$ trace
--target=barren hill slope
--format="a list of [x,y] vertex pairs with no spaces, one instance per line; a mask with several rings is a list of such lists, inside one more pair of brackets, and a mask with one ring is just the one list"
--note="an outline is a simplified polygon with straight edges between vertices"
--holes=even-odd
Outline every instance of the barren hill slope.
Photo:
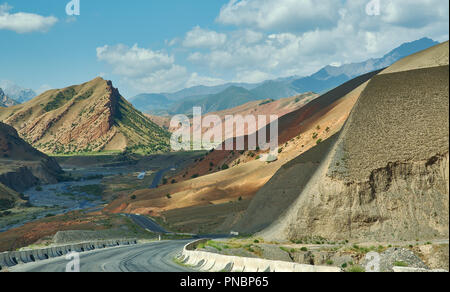
[[0,109],[0,120],[16,128],[21,137],[38,149],[47,153],[78,153],[94,151],[111,150],[124,151],[127,147],[135,150],[139,149],[146,152],[152,152],[168,149],[168,140],[169,134],[132,107],[120,94],[118,90],[112,86],[112,82],[97,78],[89,82],[61,89],[47,91],[29,102],[6,109]]
[[[286,240],[299,240],[312,237],[321,237],[329,239],[411,240],[426,238],[448,237],[449,233],[449,97],[448,93],[449,75],[448,60],[445,66],[425,57],[431,52],[448,56],[448,45],[443,44],[415,55],[392,66],[379,75],[372,78],[358,100],[335,144],[323,153],[320,165],[306,184],[301,183],[295,184],[296,200],[286,209],[277,211],[281,216],[259,234],[267,239]],[[286,172],[283,180],[303,181],[290,172]],[[256,231],[259,227],[254,224],[242,229]],[[248,210],[246,216],[256,215],[256,207]],[[261,192],[255,198],[267,196],[267,193]],[[399,67],[410,69],[414,70],[398,70]]]

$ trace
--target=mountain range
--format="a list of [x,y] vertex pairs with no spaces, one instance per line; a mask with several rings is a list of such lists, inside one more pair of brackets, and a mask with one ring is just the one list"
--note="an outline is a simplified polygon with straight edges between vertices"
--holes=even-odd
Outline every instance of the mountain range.
[[2,88],[0,88],[0,107],[9,107],[18,104],[16,101],[10,98],[3,92]]
[[[217,86],[198,86],[182,90],[175,93],[145,94],[141,94],[130,99],[130,100],[136,108],[144,112],[158,115],[171,114],[184,114],[188,111],[192,111],[192,105],[201,106],[204,110],[209,111],[228,109],[255,100],[268,98],[277,99],[288,97],[307,92],[323,93],[344,83],[357,76],[387,67],[407,56],[426,49],[438,44],[439,43],[428,38],[423,38],[412,42],[405,43],[380,58],[372,59],[363,62],[341,65],[343,66],[327,66],[310,76],[304,77],[291,77],[271,80],[256,84],[242,83],[229,83]],[[237,104],[235,98],[231,95],[239,91],[241,104]],[[218,104],[214,105],[214,99],[217,99]],[[230,103],[224,102],[222,100],[230,100]]]
[[11,81],[5,80],[0,80],[0,88],[2,88],[5,94],[10,98],[14,100],[19,103],[23,103],[32,99],[33,98],[37,96],[36,92],[31,89],[25,89]]

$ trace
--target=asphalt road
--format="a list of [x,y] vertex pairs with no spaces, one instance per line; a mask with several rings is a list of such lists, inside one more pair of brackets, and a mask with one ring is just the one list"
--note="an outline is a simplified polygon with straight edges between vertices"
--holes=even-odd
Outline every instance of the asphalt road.
[[124,215],[130,218],[134,221],[134,223],[143,228],[155,233],[167,234],[168,232],[154,221],[151,219],[147,217],[133,214],[126,214]]
[[173,168],[176,168],[176,166],[172,166],[161,170],[156,173],[154,178],[150,187],[150,189],[154,189],[157,188],[161,181],[165,173],[169,171]]
[[[163,241],[138,245],[110,248],[80,253],[80,272],[193,272],[194,270],[188,268],[180,265],[174,262],[174,257],[181,252],[182,248],[192,240],[178,240],[176,241]],[[62,257],[27,264],[23,264],[10,268],[9,271],[14,272],[65,272],[66,266],[69,262],[63,255]]]

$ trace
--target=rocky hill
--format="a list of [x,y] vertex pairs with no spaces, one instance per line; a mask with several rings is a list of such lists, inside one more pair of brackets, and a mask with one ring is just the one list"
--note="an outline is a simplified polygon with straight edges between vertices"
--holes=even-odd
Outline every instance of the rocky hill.
[[5,94],[9,97],[14,100],[18,103],[23,103],[30,100],[38,95],[31,89],[22,88],[22,87],[11,81],[7,80],[0,80],[0,88],[2,88]]
[[[322,145],[320,151],[310,155],[313,159],[306,157],[300,158],[279,171],[256,195],[245,215],[235,226],[239,231],[252,233],[264,229],[259,235],[267,239],[286,240],[301,240],[305,238],[318,237],[330,239],[405,240],[447,238],[449,234],[449,90],[448,42],[402,60],[371,79],[362,93],[342,130],[331,145]],[[312,173],[294,171],[306,164]],[[244,222],[263,213],[270,217]],[[269,203],[280,200],[276,205]]]
[[54,159],[49,157],[35,149],[19,137],[15,129],[5,124],[0,122],[0,205],[0,209],[6,209],[13,206],[18,201],[20,201],[17,192],[23,191],[28,188],[39,184],[56,183],[62,174],[62,170]]
[[6,109],[0,111],[0,120],[16,128],[22,138],[38,149],[46,153],[62,154],[67,153],[80,153],[96,151],[122,151],[128,149],[134,151],[141,151],[147,153],[168,150],[169,134],[151,121],[124,99],[110,81],[106,81],[101,78],[97,78],[89,82],[61,89],[47,91],[29,102]]
[[12,99],[7,96],[6,95],[0,87],[0,107],[8,107],[19,104],[16,101]]

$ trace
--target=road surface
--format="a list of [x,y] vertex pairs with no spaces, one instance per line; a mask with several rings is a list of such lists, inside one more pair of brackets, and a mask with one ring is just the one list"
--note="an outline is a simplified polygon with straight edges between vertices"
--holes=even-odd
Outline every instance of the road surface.
[[132,219],[134,223],[143,228],[155,233],[167,234],[169,232],[159,225],[154,221],[151,219],[147,217],[133,214],[123,214],[126,216]]
[[[176,241],[163,241],[144,244],[103,249],[80,253],[80,271],[83,272],[192,272],[195,270],[179,265],[174,262],[174,257],[181,252],[184,246],[192,240],[178,240]],[[12,272],[65,272],[66,266],[69,262],[64,256],[27,264],[18,265],[8,269]]]
[[169,171],[174,168],[176,168],[176,166],[172,166],[161,170],[156,173],[154,178],[150,187],[150,189],[154,189],[157,188],[161,181],[165,173]]

